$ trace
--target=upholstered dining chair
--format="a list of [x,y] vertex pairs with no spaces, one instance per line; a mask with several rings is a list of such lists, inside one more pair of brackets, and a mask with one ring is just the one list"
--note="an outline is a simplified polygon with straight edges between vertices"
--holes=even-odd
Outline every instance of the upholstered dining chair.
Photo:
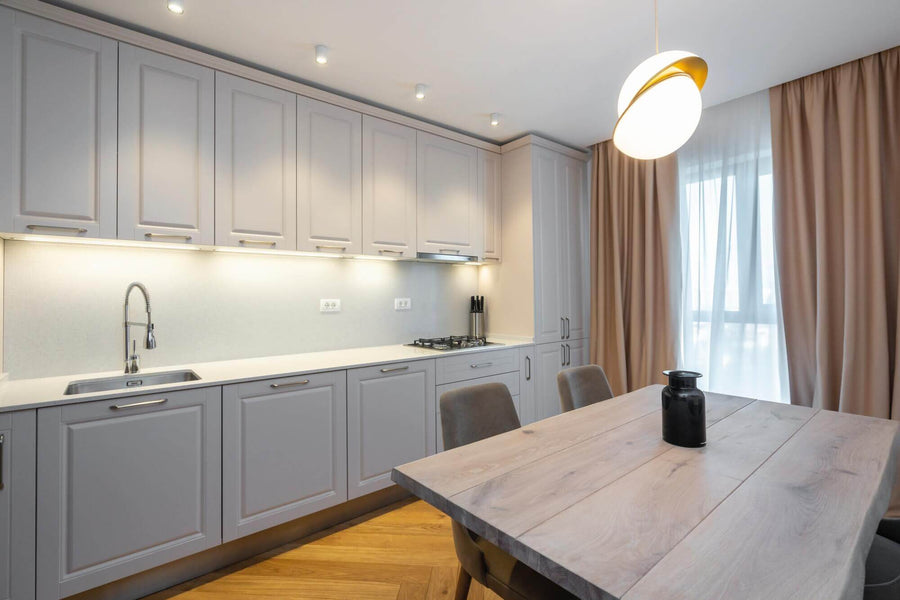
[[900,600],[900,519],[887,518],[882,520],[872,544],[867,559],[865,573],[864,600]]
[[[472,578],[506,600],[575,600],[576,597],[493,544],[472,532],[454,520],[451,525],[456,553],[461,566],[456,587],[456,600],[466,600]],[[444,393],[439,400],[444,448],[448,450],[519,428],[520,424],[509,389],[504,384],[490,383],[457,389]]]
[[557,381],[562,411],[566,412],[612,398],[613,394],[604,371],[600,366],[591,364],[568,369],[558,372]]

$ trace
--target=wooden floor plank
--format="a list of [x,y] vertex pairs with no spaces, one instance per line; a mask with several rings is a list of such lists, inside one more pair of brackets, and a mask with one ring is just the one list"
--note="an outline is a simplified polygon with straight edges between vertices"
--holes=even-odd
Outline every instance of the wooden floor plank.
[[[386,511],[380,511],[373,516],[354,520],[350,525],[334,528],[325,535],[318,534],[148,597],[144,600],[272,600],[276,598],[290,600],[442,600],[454,598],[458,565],[453,544],[450,518],[425,503],[405,501]],[[500,600],[497,596],[473,581],[468,600]]]

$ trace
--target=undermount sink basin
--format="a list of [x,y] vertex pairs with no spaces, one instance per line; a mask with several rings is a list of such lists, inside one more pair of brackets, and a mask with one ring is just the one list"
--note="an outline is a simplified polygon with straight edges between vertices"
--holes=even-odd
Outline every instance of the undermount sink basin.
[[193,370],[180,370],[176,371],[143,374],[139,373],[112,377],[70,382],[63,394],[70,395],[107,391],[119,389],[129,389],[146,386],[196,381],[201,379]]

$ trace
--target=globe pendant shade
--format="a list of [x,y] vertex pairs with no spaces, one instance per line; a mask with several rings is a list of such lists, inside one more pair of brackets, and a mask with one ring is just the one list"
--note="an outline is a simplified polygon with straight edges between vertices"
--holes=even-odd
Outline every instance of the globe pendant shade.
[[625,154],[638,159],[653,159],[665,156],[675,151],[689,139],[698,125],[702,110],[701,90],[706,80],[707,68],[705,61],[693,54],[681,51],[668,51],[653,56],[636,67],[624,82],[618,100],[618,119],[613,135],[614,145]]

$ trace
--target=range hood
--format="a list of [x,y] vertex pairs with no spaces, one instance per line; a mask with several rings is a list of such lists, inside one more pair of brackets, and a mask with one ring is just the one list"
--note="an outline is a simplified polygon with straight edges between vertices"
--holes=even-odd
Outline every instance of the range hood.
[[458,263],[475,262],[479,262],[477,256],[464,255],[460,254],[442,253],[435,253],[417,252],[417,259],[439,262],[454,262]]

